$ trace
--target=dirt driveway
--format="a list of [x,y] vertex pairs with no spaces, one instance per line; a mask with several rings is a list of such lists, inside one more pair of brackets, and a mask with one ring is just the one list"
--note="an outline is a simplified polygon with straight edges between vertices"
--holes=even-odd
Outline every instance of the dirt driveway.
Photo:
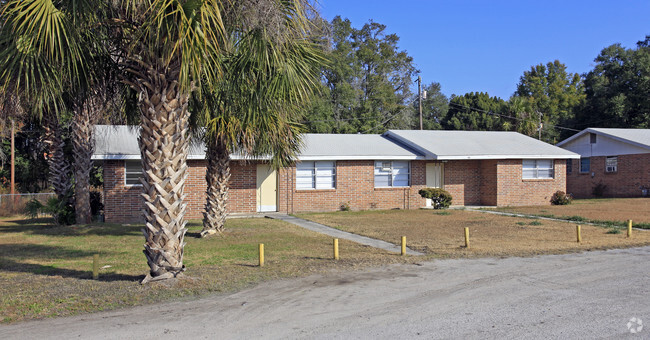
[[[360,271],[314,276],[300,279],[271,282],[230,295],[215,296],[198,300],[169,303],[75,317],[22,323],[0,327],[0,339],[32,338],[106,338],[113,339],[204,338],[242,339],[257,338],[426,338],[619,338],[630,335],[628,324],[632,318],[639,318],[648,324],[650,320],[650,287],[647,276],[650,271],[650,247],[523,258],[495,259],[491,258],[439,260],[418,265],[397,265]],[[641,331],[634,338],[649,338],[650,328],[639,329],[637,324],[630,323],[630,328]]]

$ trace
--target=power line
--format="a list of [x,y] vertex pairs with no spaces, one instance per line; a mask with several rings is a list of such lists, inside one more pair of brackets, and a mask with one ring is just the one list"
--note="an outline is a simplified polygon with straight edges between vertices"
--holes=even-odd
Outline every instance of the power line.
[[[483,112],[491,115],[522,121],[526,121],[526,119],[521,118],[497,113],[477,108],[465,106],[457,103],[450,102],[449,105],[453,105],[457,107],[473,110]],[[548,124],[548,126],[560,129],[574,131],[578,132],[582,130],[572,129],[574,128],[563,127],[558,125]]]

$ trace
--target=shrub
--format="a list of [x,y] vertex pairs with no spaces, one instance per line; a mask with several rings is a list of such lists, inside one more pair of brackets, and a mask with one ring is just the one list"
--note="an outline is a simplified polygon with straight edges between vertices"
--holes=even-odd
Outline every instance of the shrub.
[[43,212],[44,208],[43,204],[39,201],[35,199],[33,199],[26,203],[25,208],[25,213],[32,219],[33,219],[37,218],[40,213]]
[[427,198],[432,200],[432,204],[435,209],[443,209],[447,208],[451,205],[452,201],[452,196],[446,191],[442,189],[438,188],[426,188],[419,190],[419,193],[422,197]]
[[554,205],[567,205],[571,203],[572,199],[571,195],[566,193],[562,191],[558,191],[553,194],[553,195],[551,199],[551,203]]
[[601,182],[592,188],[592,194],[596,197],[603,197],[607,189],[607,185],[606,185]]
[[351,202],[342,202],[340,205],[340,210],[343,211],[349,211],[351,210],[350,203]]
[[43,207],[42,211],[50,215],[54,218],[56,223],[60,225],[70,225],[75,223],[76,221],[74,205],[66,198],[60,200],[54,197],[48,200],[46,205]]

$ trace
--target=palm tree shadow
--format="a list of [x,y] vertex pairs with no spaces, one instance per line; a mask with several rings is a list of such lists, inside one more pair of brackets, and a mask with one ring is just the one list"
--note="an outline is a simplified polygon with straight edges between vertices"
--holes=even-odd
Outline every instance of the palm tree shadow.
[[[2,265],[0,268],[1,271],[16,272],[31,273],[37,275],[41,275],[53,277],[58,276],[66,278],[74,278],[84,280],[92,280],[92,271],[83,271],[71,269],[57,268],[53,266],[20,262],[4,259]],[[112,273],[102,274],[100,273],[98,281],[108,282],[119,281],[141,281],[144,277],[144,275],[132,275]]]

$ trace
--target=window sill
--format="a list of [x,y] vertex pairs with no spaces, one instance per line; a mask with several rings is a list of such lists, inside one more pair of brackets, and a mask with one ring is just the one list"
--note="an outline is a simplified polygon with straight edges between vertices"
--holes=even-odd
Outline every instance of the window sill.
[[554,178],[548,178],[540,179],[536,179],[532,178],[534,179],[522,179],[523,182],[548,182],[553,181],[556,179]]
[[335,189],[295,189],[295,192],[305,193],[310,192],[308,193],[319,192],[334,192],[337,190]]
[[375,187],[374,190],[377,191],[387,191],[398,190],[409,189],[412,187],[408,186],[404,186],[402,187]]

